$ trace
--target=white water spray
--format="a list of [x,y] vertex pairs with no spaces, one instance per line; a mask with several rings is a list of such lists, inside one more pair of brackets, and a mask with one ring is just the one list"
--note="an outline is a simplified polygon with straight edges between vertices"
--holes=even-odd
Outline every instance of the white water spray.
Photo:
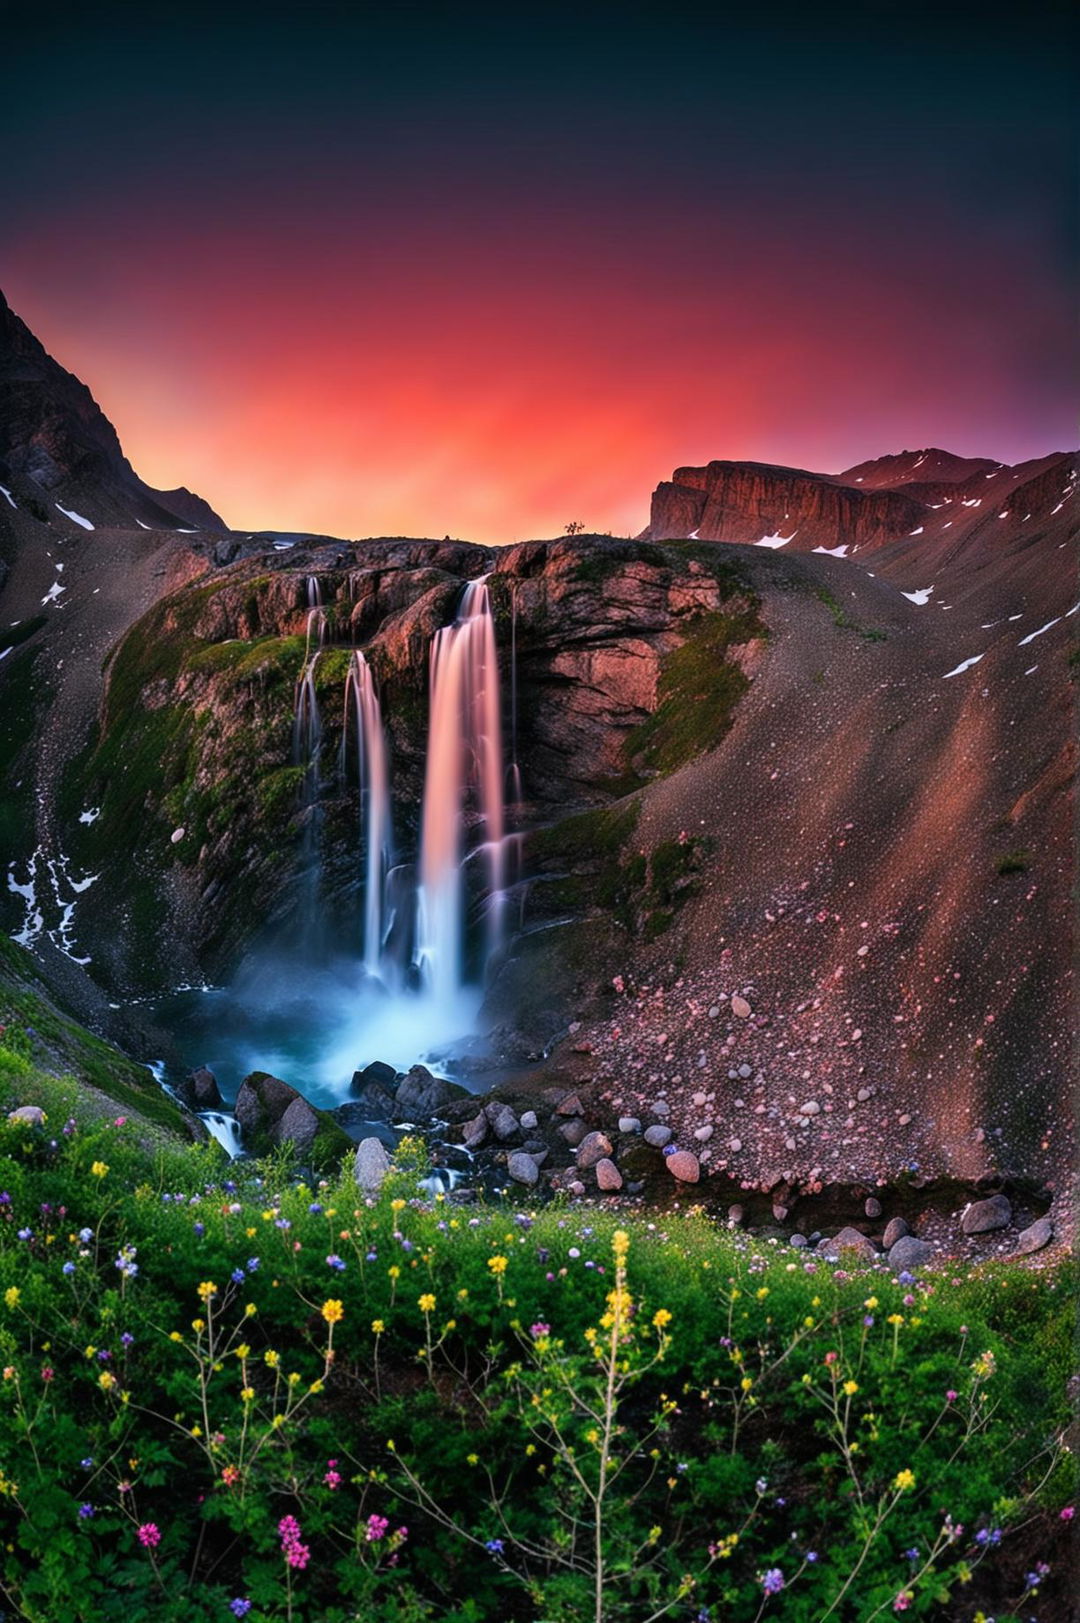
[[344,769],[351,708],[355,718],[355,737],[361,808],[361,828],[365,862],[363,956],[364,968],[371,976],[383,973],[383,947],[387,926],[386,884],[392,861],[391,802],[386,744],[381,708],[370,668],[362,652],[353,652],[345,687],[342,747],[342,765]]

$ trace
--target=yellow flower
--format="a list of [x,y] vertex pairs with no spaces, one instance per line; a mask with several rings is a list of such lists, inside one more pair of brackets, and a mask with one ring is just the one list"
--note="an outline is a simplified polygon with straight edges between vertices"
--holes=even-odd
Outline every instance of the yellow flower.
[[174,1331],[170,1333],[169,1339],[174,1342],[182,1342],[182,1337],[181,1333],[177,1331]]
[[853,1396],[859,1391],[858,1383],[850,1379],[843,1384],[842,1390],[846,1396]]
[[324,1387],[324,1383],[321,1379],[317,1379],[309,1385],[309,1393],[313,1394],[317,1394],[323,1391]]
[[400,1269],[396,1264],[390,1266],[387,1271],[388,1275],[391,1280],[397,1280],[400,1276]]
[[613,1238],[613,1249],[616,1260],[620,1262],[625,1260],[629,1247],[629,1234],[622,1229],[615,1231]]
[[197,1293],[201,1300],[205,1302],[218,1294],[218,1286],[212,1281],[204,1281],[199,1284],[197,1288]]
[[897,1313],[894,1313],[889,1316],[887,1321],[890,1325],[899,1326],[904,1323],[904,1316]]
[[865,1300],[864,1305],[867,1310],[873,1310],[879,1305],[878,1300],[874,1295]]
[[253,1303],[249,1303],[245,1305],[245,1317],[254,1316],[257,1312],[257,1306]]
[[255,1396],[254,1388],[246,1387],[241,1390],[241,1398],[244,1403],[249,1403],[253,1401]]
[[768,1296],[769,1292],[768,1287],[760,1287],[756,1293],[756,1298],[759,1300],[763,1300]]
[[904,1469],[899,1472],[894,1479],[893,1485],[896,1490],[902,1492],[914,1488],[916,1479],[914,1473],[909,1469]]
[[753,1382],[750,1377],[743,1377],[741,1381],[741,1388],[744,1392],[748,1391],[752,1388]]
[[274,1349],[269,1349],[264,1354],[264,1363],[270,1368],[275,1369],[279,1366],[280,1360],[279,1354]]
[[331,1299],[322,1304],[321,1315],[328,1324],[333,1324],[341,1321],[344,1315],[343,1303],[339,1300]]
[[202,1331],[205,1327],[205,1322],[202,1318],[197,1318],[192,1321],[192,1327],[197,1333]]
[[108,1164],[96,1159],[91,1166],[91,1174],[98,1178],[104,1178],[107,1174],[109,1170]]
[[377,1335],[382,1334],[385,1330],[385,1322],[381,1319],[376,1319],[372,1321],[371,1329],[373,1333]]
[[235,1356],[241,1360],[245,1359],[249,1356],[251,1351],[250,1346],[246,1343],[241,1343],[235,1350]]
[[13,1286],[6,1290],[4,1299],[6,1305],[9,1309],[13,1309],[17,1306],[20,1299],[20,1288]]
[[418,1298],[418,1305],[421,1311],[426,1314],[434,1312],[436,1305],[436,1297],[430,1293],[425,1293]]
[[108,1371],[103,1371],[98,1378],[98,1383],[102,1390],[106,1391],[110,1391],[117,1383],[116,1377]]
[[497,1255],[488,1259],[488,1267],[494,1275],[499,1276],[505,1273],[508,1265],[508,1260],[505,1256]]
[[665,1308],[660,1308],[654,1315],[652,1321],[653,1325],[658,1329],[664,1329],[672,1320],[672,1315],[670,1311]]
[[986,1379],[996,1372],[996,1361],[994,1353],[988,1350],[982,1353],[971,1365],[973,1371],[979,1378]]
[[476,1466],[479,1462],[479,1457],[474,1453],[470,1453],[467,1457],[467,1463],[471,1466]]
[[405,1208],[406,1204],[405,1199],[397,1198],[391,1202],[391,1210],[396,1213],[399,1212]]

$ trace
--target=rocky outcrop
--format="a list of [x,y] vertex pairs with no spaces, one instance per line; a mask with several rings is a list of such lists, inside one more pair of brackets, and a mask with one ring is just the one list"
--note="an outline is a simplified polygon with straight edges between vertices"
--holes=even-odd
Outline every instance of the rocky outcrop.
[[316,1109],[291,1085],[265,1072],[253,1072],[244,1079],[238,1092],[234,1110],[246,1150],[255,1155],[267,1154],[273,1149],[290,1146],[297,1158],[320,1170],[336,1166],[352,1146],[348,1136],[327,1113]]
[[643,536],[656,540],[694,535],[699,539],[753,544],[782,536],[802,550],[822,547],[874,545],[909,533],[925,518],[925,506],[905,493],[891,490],[863,490],[854,485],[840,485],[826,475],[764,464],[715,461],[703,467],[676,468],[672,480],[659,485],[653,495],[650,522]]

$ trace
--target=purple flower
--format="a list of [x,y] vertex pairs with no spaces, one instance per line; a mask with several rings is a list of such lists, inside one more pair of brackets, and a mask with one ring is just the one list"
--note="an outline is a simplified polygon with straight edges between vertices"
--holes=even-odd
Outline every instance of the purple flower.
[[205,1225],[200,1222],[196,1222],[193,1226],[193,1230],[196,1237],[200,1238],[204,1236],[205,1232]]
[[493,1538],[486,1542],[485,1547],[488,1552],[494,1554],[501,1555],[504,1550],[504,1541],[499,1538]]
[[233,1283],[240,1284],[244,1282],[246,1276],[243,1268],[236,1268],[230,1276]]
[[65,1276],[69,1276],[75,1272],[75,1264],[70,1261],[63,1263],[62,1272]]
[[248,1274],[252,1274],[258,1270],[260,1263],[259,1257],[248,1258],[246,1266]]
[[229,1604],[229,1608],[236,1618],[242,1618],[250,1611],[253,1603],[248,1599],[237,1597],[232,1600]]
[[782,1570],[777,1567],[766,1571],[761,1580],[762,1586],[766,1595],[772,1595],[780,1592],[785,1587],[785,1579]]
[[19,1240],[28,1241],[33,1238],[33,1232],[29,1227],[25,1227],[17,1231],[17,1236]]
[[78,1515],[82,1519],[89,1519],[94,1517],[95,1513],[95,1508],[91,1503],[87,1502],[79,1505]]
[[128,1332],[123,1332],[120,1338],[121,1345],[126,1348],[130,1348],[134,1343],[135,1337]]
[[277,1218],[274,1226],[280,1230],[286,1231],[291,1229],[291,1221],[286,1218]]
[[332,1269],[339,1271],[344,1271],[346,1267],[345,1261],[338,1254],[329,1254],[326,1259],[327,1265]]
[[323,1206],[318,1202],[313,1202],[309,1204],[308,1210],[310,1214],[321,1214],[323,1210]]
[[84,1244],[88,1244],[93,1237],[93,1230],[88,1227],[84,1227],[79,1232],[78,1239]]
[[534,1339],[546,1336],[550,1333],[550,1325],[543,1322],[536,1322],[530,1328],[530,1333]]

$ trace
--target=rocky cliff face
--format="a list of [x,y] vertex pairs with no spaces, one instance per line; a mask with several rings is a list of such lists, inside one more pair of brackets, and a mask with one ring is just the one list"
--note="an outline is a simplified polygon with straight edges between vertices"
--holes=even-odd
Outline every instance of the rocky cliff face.
[[[167,980],[179,943],[187,943],[198,962],[220,970],[257,929],[286,925],[296,904],[301,844],[300,771],[291,758],[294,691],[305,657],[310,599],[319,598],[326,639],[314,676],[323,726],[319,812],[325,918],[343,928],[356,913],[362,865],[358,855],[359,806],[355,787],[339,770],[344,691],[351,650],[360,645],[378,680],[392,755],[398,861],[409,862],[415,853],[427,750],[429,654],[434,633],[454,619],[466,582],[487,573],[501,662],[504,757],[520,766],[525,827],[611,800],[679,763],[681,712],[665,710],[665,672],[679,651],[709,644],[700,701],[708,707],[720,671],[726,675],[714,715],[717,741],[744,686],[746,650],[761,633],[749,597],[722,556],[695,557],[696,549],[583,537],[490,551],[461,544],[393,541],[322,546],[245,558],[161,600],[122,640],[111,661],[97,742],[68,780],[70,803],[99,805],[101,814],[78,837],[78,858],[106,876],[79,907],[83,933],[116,982]],[[167,915],[169,948],[155,966],[141,935],[155,908]],[[116,892],[130,897],[118,926]],[[657,732],[642,731],[661,712]]]
[[911,569],[948,565],[963,552],[965,568],[981,567],[1005,554],[1017,555],[1039,545],[1050,531],[1064,541],[1076,526],[1069,505],[1077,489],[1077,454],[1060,453],[1013,467],[932,449],[898,454],[862,464],[836,476],[760,464],[714,461],[703,467],[681,467],[654,491],[649,525],[642,535],[653,540],[689,536],[702,540],[754,544],[793,552],[828,551],[847,557],[873,552],[876,565],[909,578]]
[[156,491],[140,480],[124,456],[116,432],[85,385],[54,361],[0,294],[0,480],[39,521],[71,526],[61,508],[75,510],[94,527],[141,522],[148,528],[189,526],[219,530],[226,528],[207,502],[183,488],[169,492]]
[[901,492],[868,490],[836,483],[825,475],[761,464],[714,461],[702,468],[677,468],[671,481],[661,484],[654,493],[647,538],[658,539],[695,535],[699,539],[753,544],[782,537],[797,544],[797,550],[837,545],[840,535],[852,546],[877,543],[909,532],[925,513],[922,505]]

